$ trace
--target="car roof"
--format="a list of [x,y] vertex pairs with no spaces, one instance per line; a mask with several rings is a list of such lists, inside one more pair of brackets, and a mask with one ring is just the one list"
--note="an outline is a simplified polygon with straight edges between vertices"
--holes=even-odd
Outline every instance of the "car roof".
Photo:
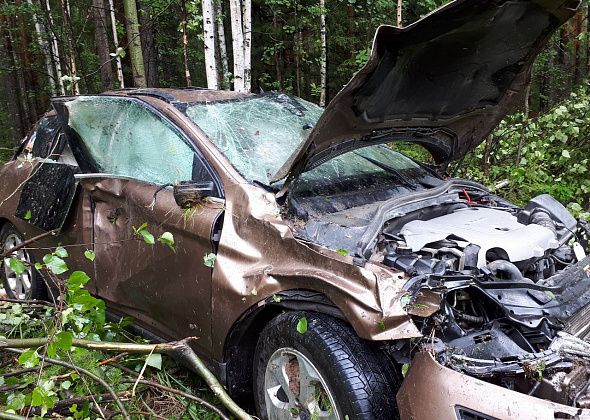
[[140,88],[116,90],[104,92],[103,95],[127,96],[136,97],[147,96],[157,98],[169,103],[188,103],[211,102],[240,99],[245,97],[252,96],[252,94],[232,91],[220,90],[214,90],[198,87],[189,87],[185,88]]

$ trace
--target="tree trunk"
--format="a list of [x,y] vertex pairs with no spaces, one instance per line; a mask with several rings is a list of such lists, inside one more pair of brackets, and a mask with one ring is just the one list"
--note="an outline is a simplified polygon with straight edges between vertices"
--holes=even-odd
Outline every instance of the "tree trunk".
[[53,19],[49,0],[45,0],[45,6],[47,15],[48,31],[50,35],[51,42],[50,43],[52,55],[54,62],[56,72],[56,76],[59,89],[61,95],[65,95],[65,88],[63,80],[63,76],[61,64],[61,60],[59,50],[57,39],[55,35],[55,27]]
[[243,28],[244,70],[244,91],[251,92],[251,43],[252,37],[251,24],[252,26],[251,17],[251,0],[242,0],[242,16]]
[[113,89],[113,73],[111,63],[111,58],[109,52],[109,41],[107,33],[104,0],[93,0],[93,14],[95,26],[95,39],[100,65],[101,65],[100,70],[102,84],[104,89],[109,90]]
[[[139,13],[139,21],[141,29],[141,40],[147,87],[156,87],[158,84],[157,59],[157,54],[154,36],[154,32],[152,16],[145,8],[141,7],[141,11]],[[145,3],[140,2],[142,7]]]
[[[118,53],[119,43],[117,31],[116,26],[116,21],[113,0],[109,0],[109,4],[111,25],[113,37],[113,41],[115,46],[115,52]],[[121,61],[121,57],[117,54],[116,58],[117,76],[119,83],[119,88],[121,89],[125,88],[124,80]]]
[[62,13],[64,21],[64,25],[68,50],[69,74],[71,86],[71,90],[72,94],[76,95],[80,93],[79,88],[77,77],[76,59],[76,55],[74,47],[72,28],[71,24],[69,6],[69,0],[61,0]]
[[325,107],[326,103],[327,77],[327,44],[326,23],[326,19],[325,0],[320,0],[320,27],[321,49],[320,77],[321,92],[320,93],[320,106]]
[[[46,31],[44,26],[35,12],[32,16],[33,17],[37,39],[40,49],[44,57],[45,64],[50,86],[50,91],[51,95],[56,95],[57,91],[57,82],[54,68],[51,55],[51,50],[48,42],[45,36]],[[26,0],[32,9],[33,5],[34,7],[33,0]]]
[[210,89],[218,89],[218,73],[215,52],[215,25],[214,12],[212,0],[202,0],[202,9],[203,27],[204,45],[205,63],[206,71],[207,87]]
[[397,18],[396,20],[397,26],[401,28],[403,24],[403,2],[402,0],[398,0],[397,5]]
[[[36,122],[38,115],[37,95],[33,94],[38,90],[36,78],[32,70],[32,61],[29,52],[29,34],[25,24],[24,18],[22,13],[17,14],[17,20],[19,32],[19,49],[18,56],[20,56],[21,69],[23,78],[23,86],[29,112],[28,117],[28,121],[31,125]],[[15,5],[22,5],[21,0],[15,0]]]
[[220,87],[224,89],[229,89],[229,77],[228,79],[229,71],[227,50],[225,33],[224,18],[222,7],[222,0],[215,0],[214,8],[214,12],[217,31],[217,44],[219,48],[220,69],[218,65],[218,71],[221,70]]
[[[276,77],[278,84],[279,90],[283,90],[283,73],[282,68],[283,64],[282,47],[280,48],[275,46],[274,51],[275,69],[276,73]],[[279,30],[280,27],[278,21],[279,18],[276,12],[273,11],[273,28],[275,29],[275,33],[280,32],[282,38],[282,31]]]
[[243,92],[245,91],[244,69],[244,39],[242,21],[242,13],[240,0],[229,0],[230,8],[232,35],[233,65],[234,91]]
[[124,10],[126,21],[127,38],[129,47],[129,52],[133,76],[134,86],[138,88],[143,88],[147,87],[141,42],[141,38],[138,19],[136,0],[123,0]]
[[[21,98],[12,48],[10,38],[6,30],[2,30],[0,42],[0,66],[3,70],[0,74],[4,89],[8,114],[8,119],[13,143],[16,147],[25,134],[27,129],[23,121],[22,109],[18,99]],[[5,23],[3,18],[0,17],[0,23]]]
[[[188,44],[187,21],[188,17],[187,14],[185,0],[181,0],[182,17],[181,26],[182,34],[183,56],[183,61],[185,73],[185,81],[187,86],[191,86],[192,84],[190,71],[189,67],[188,52]],[[215,84],[217,78],[215,73]],[[212,51],[215,52],[215,48],[213,47]],[[212,37],[215,33],[210,33]],[[206,22],[203,22],[204,27]],[[211,14],[211,7],[209,11]],[[211,21],[212,24],[212,18]],[[204,53],[207,54],[207,52]]]

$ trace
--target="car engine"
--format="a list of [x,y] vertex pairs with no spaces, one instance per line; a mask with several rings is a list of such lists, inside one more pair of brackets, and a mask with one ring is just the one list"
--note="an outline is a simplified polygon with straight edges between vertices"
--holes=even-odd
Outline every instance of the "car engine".
[[533,199],[522,209],[486,192],[465,189],[458,193],[459,199],[428,207],[414,206],[411,212],[401,212],[386,223],[376,242],[373,260],[405,273],[408,279],[402,304],[420,328],[424,337],[419,342],[393,343],[388,346],[389,353],[400,363],[411,363],[412,354],[418,351],[430,351],[444,366],[507,388],[575,407],[590,408],[590,341],[590,291],[590,257],[586,256],[590,231],[587,223],[575,219],[562,205],[549,195],[542,195]]

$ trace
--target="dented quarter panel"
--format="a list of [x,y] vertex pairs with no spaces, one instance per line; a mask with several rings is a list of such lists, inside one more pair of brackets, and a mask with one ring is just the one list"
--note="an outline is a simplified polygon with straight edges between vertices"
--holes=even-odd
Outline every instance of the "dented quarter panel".
[[265,299],[281,291],[296,289],[316,291],[325,294],[344,315],[361,337],[374,340],[417,337],[421,335],[400,305],[402,277],[378,266],[369,264],[364,268],[353,265],[351,257],[345,257],[326,249],[321,251],[296,239],[287,223],[281,217],[273,195],[248,184],[237,184],[226,190],[227,203],[221,240],[213,273],[212,314],[216,327],[213,331],[214,354],[220,357],[224,346],[224,341],[232,326],[249,308],[264,305]]

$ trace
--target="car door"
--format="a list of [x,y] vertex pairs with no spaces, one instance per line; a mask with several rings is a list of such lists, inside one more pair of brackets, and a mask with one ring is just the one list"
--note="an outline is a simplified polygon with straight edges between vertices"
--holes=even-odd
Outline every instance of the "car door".
[[[210,347],[211,268],[205,265],[203,259],[205,255],[215,251],[214,232],[223,212],[221,186],[200,153],[175,126],[145,104],[133,98],[81,97],[66,104],[70,134],[80,146],[78,152],[85,155],[86,172],[77,176],[82,189],[88,193],[93,203],[93,230],[95,261],[96,293],[107,302],[109,307],[119,313],[131,315],[143,326],[163,338],[199,337],[200,350],[207,354]],[[188,210],[182,209],[176,204],[171,186],[182,181],[208,181],[214,186],[210,197]],[[175,242],[173,248],[157,240],[165,232],[171,232]],[[154,244],[149,244],[136,232],[141,228],[154,235]]]

